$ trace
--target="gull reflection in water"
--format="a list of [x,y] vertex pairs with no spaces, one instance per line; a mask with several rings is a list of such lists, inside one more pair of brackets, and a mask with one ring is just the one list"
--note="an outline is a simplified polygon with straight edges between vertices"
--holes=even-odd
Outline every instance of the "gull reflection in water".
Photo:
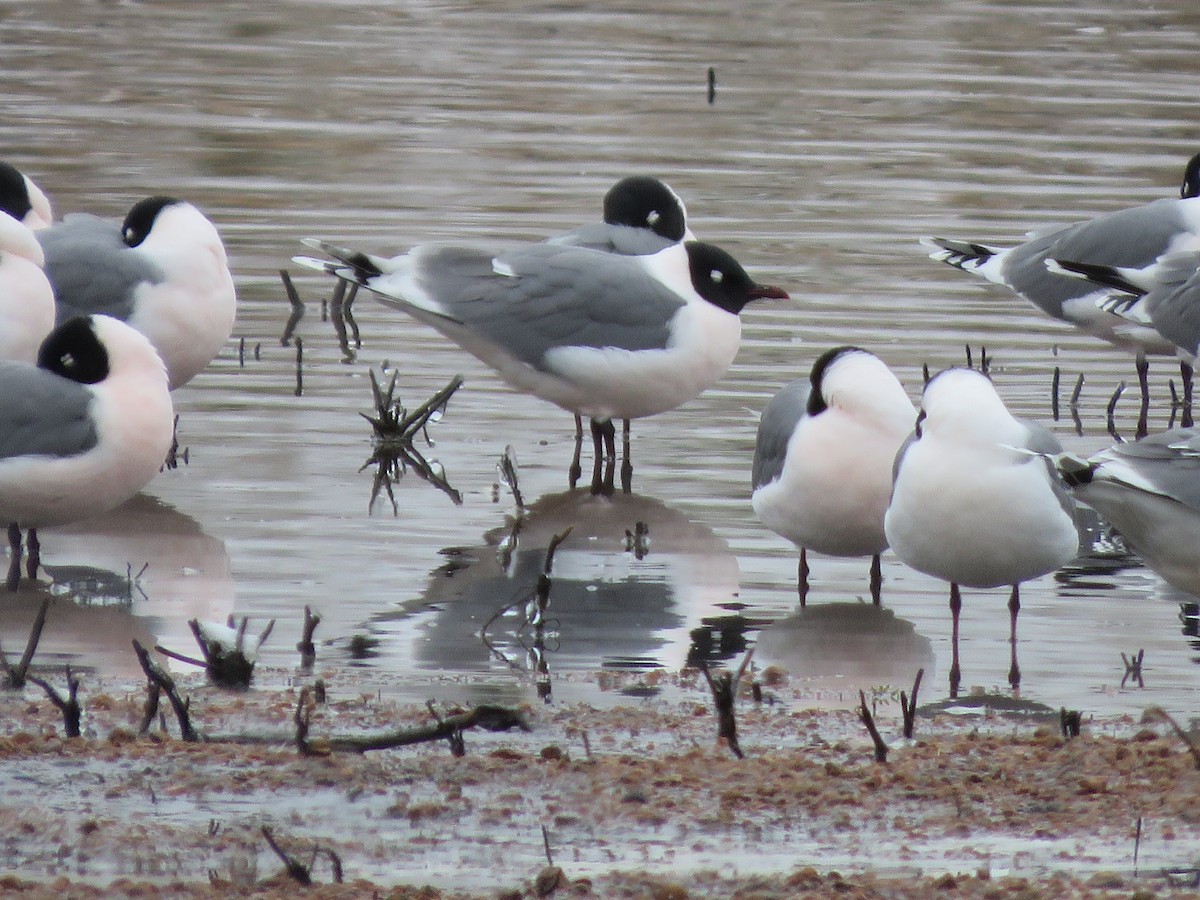
[[763,629],[756,642],[755,661],[760,666],[773,665],[785,670],[795,679],[803,679],[813,691],[845,692],[847,703],[858,704],[857,691],[885,687],[910,690],[918,670],[924,669],[925,684],[935,673],[935,656],[930,639],[918,633],[913,623],[898,617],[892,609],[862,602],[833,602],[809,605]]
[[[390,631],[413,644],[408,657],[420,668],[450,672],[516,670],[539,680],[539,690],[548,691],[549,671],[680,669],[694,652],[692,631],[709,636],[702,643],[733,655],[746,645],[743,634],[752,623],[738,613],[739,567],[727,543],[706,526],[653,498],[624,493],[603,499],[579,490],[542,497],[519,517],[507,517],[504,525],[485,534],[482,546],[444,549],[447,561],[434,571],[421,600],[372,621],[374,632]],[[570,532],[554,550],[546,603],[538,604],[537,589],[551,542],[569,528]],[[712,640],[712,629],[739,633]]]
[[224,621],[235,608],[235,590],[230,561],[223,541],[205,532],[197,521],[151,495],[139,494],[112,512],[68,526],[40,529],[43,565],[40,584],[30,583],[6,602],[0,635],[5,651],[22,649],[36,612],[47,595],[54,598],[35,662],[40,669],[68,661],[74,667],[122,675],[141,672],[130,642],[135,638],[150,648],[156,643],[184,652],[196,649],[186,621],[193,619]]

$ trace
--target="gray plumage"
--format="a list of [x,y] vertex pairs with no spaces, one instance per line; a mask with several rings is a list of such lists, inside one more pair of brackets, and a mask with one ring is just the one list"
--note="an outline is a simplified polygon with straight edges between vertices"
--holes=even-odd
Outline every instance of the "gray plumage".
[[1168,255],[1154,269],[1156,285],[1145,295],[1144,307],[1155,329],[1166,338],[1192,356],[1200,354],[1200,252],[1187,252]]
[[89,414],[93,395],[87,388],[46,370],[19,363],[0,362],[0,436],[0,464],[11,458],[34,455],[62,458],[83,454],[97,445],[98,436]]
[[780,477],[786,460],[788,444],[797,425],[805,415],[811,390],[811,382],[807,378],[793,381],[781,389],[769,402],[763,411],[759,424],[752,470],[752,489],[756,490]]
[[133,313],[134,290],[140,283],[157,284],[166,280],[164,273],[153,263],[126,245],[122,237],[121,223],[107,220],[88,214],[72,214],[56,225],[35,233],[45,253],[45,271],[56,295],[58,325],[74,316],[101,313],[126,321]]
[[570,246],[623,255],[651,255],[677,242],[644,228],[604,223],[596,223],[550,239],[547,243],[560,246]]
[[1073,498],[1051,459],[1063,450],[1061,443],[1051,431],[1037,422],[1026,419],[1017,420],[1029,430],[1025,448],[1040,455],[1029,459],[1029,464],[1041,465],[1046,468],[1049,482],[1053,492],[1064,512],[1073,519],[1077,516]]
[[1138,441],[1118,444],[1092,458],[1093,464],[1103,467],[1105,459],[1118,460],[1135,472],[1164,496],[1177,501],[1196,511],[1200,511],[1200,431],[1188,428],[1174,430],[1150,436]]
[[[505,349],[515,357],[541,371],[547,371],[546,353],[558,347],[573,346],[597,348],[616,347],[631,351],[662,349],[668,344],[670,320],[685,305],[683,299],[651,277],[629,257],[599,253],[574,247],[539,244],[506,253],[479,247],[437,246],[420,247],[412,268],[416,284],[439,304],[447,318],[466,327],[471,333]],[[439,317],[418,306],[380,293],[381,302],[419,316]]]
[[1181,204],[1195,202],[1190,200],[1163,199],[1148,204],[1118,211],[1064,227],[1036,233],[1031,239],[1009,251],[1004,259],[1002,271],[1011,287],[1054,317],[1063,319],[1063,303],[1097,292],[1098,288],[1087,282],[1053,273],[1046,268],[1046,260],[1055,258],[1120,267],[1145,267],[1169,250],[1173,241],[1182,233],[1191,231],[1180,210]]

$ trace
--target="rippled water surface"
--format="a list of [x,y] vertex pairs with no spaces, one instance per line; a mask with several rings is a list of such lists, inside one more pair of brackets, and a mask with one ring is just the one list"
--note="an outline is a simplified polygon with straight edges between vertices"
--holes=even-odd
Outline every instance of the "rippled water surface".
[[[923,665],[927,698],[945,697],[950,633],[945,586],[885,557],[884,612],[856,603],[867,590],[867,561],[814,558],[810,609],[796,616],[794,550],[753,518],[747,485],[758,409],[828,346],[855,342],[883,356],[917,397],[923,364],[936,371],[986,346],[1000,392],[1015,412],[1050,422],[1052,370],[1061,366],[1065,394],[1082,373],[1081,435],[1066,418],[1053,426],[1068,447],[1088,453],[1108,444],[1103,411],[1118,381],[1133,377],[1129,358],[1044,317],[1024,302],[926,259],[916,239],[931,232],[1005,244],[1027,230],[1174,194],[1196,142],[1195,51],[1200,9],[1191,4],[777,2],[746,6],[693,0],[652,4],[104,3],[7,5],[0,13],[3,152],[49,192],[59,214],[81,209],[118,217],[140,196],[167,191],[204,207],[225,235],[241,298],[234,338],[210,369],[175,395],[189,464],[161,474],[133,504],[99,521],[43,532],[43,557],[60,599],[47,630],[46,652],[111,671],[135,671],[130,636],[192,652],[186,619],[250,616],[253,628],[279,620],[262,656],[269,666],[294,666],[304,605],[321,612],[319,669],[335,678],[350,665],[422,697],[534,696],[530,629],[518,628],[552,535],[574,526],[556,556],[545,657],[555,697],[601,698],[589,671],[679,668],[690,654],[734,660],[763,634],[760,656],[811,680],[814,703],[843,704],[857,686],[906,685]],[[319,306],[330,286],[289,263],[303,236],[320,236],[387,253],[430,239],[536,240],[596,218],[607,186],[632,171],[663,175],[687,201],[695,233],[730,249],[758,278],[786,286],[794,300],[748,310],[738,361],[717,386],[677,411],[634,423],[634,494],[605,501],[566,491],[574,425],[562,411],[506,389],[489,370],[430,330],[363,297],[354,306],[363,346],[348,362]],[[1135,712],[1152,702],[1182,713],[1195,709],[1200,672],[1179,616],[1181,597],[1131,559],[1082,564],[1025,586],[1019,632],[1024,698],[1092,713]],[[371,508],[370,371],[385,368],[411,408],[461,373],[466,380],[421,452],[440,463],[462,504],[410,472]],[[967,592],[963,622],[964,685],[1007,690],[1008,626],[1004,592]],[[304,300],[302,394],[296,397],[296,348],[279,342],[289,310],[278,272],[290,267]],[[5,648],[27,627],[45,587],[2,601]],[[494,464],[512,444],[529,510],[519,524]],[[1169,361],[1152,365],[1155,428],[1167,425]],[[1125,655],[1145,649],[1144,687],[1121,686]],[[1129,394],[1117,406],[1116,427],[1131,432],[1135,406]],[[707,69],[716,70],[716,102],[706,102]],[[643,521],[649,541],[626,541]]]

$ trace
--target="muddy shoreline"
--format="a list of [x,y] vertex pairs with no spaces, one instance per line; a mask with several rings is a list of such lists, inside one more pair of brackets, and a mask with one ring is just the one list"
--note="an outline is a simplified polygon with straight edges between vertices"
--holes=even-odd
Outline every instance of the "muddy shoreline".
[[[1010,703],[921,707],[913,741],[903,740],[898,705],[876,704],[879,728],[890,749],[886,765],[875,762],[871,741],[854,711],[806,708],[803,691],[781,680],[766,687],[764,703],[740,696],[737,717],[743,760],[716,738],[716,719],[706,685],[693,673],[646,678],[603,676],[612,691],[645,688],[659,696],[601,707],[578,704],[520,707],[531,731],[464,731],[465,756],[453,757],[444,742],[366,753],[319,754],[325,737],[428,725],[430,709],[391,700],[365,683],[330,678],[328,701],[312,708],[310,739],[318,755],[302,756],[289,742],[300,685],[288,672],[260,672],[255,689],[241,695],[207,686],[199,675],[179,679],[198,728],[207,735],[278,734],[277,746],[181,742],[174,720],[137,735],[146,692],[135,682],[94,680],[83,687],[84,736],[62,739],[62,717],[37,687],[0,693],[0,759],[7,775],[0,815],[0,894],[23,896],[170,896],[284,895],[297,889],[261,835],[265,826],[294,858],[312,862],[313,896],[531,897],[554,881],[546,855],[562,873],[556,894],[601,896],[716,897],[822,896],[919,897],[942,891],[959,897],[1189,896],[1200,851],[1200,815],[1193,806],[1200,774],[1185,742],[1158,719],[1084,719],[1082,736],[1067,740],[1056,725]],[[331,884],[334,854],[343,865],[345,884]]]

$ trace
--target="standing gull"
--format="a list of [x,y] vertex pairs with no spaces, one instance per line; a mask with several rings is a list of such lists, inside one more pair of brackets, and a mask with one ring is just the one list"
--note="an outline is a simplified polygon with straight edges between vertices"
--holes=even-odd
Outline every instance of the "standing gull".
[[1020,607],[1019,584],[1057,569],[1077,555],[1079,541],[1072,502],[1047,460],[1036,454],[1060,453],[1060,443],[1042,426],[1012,417],[986,375],[971,369],[950,368],[933,377],[925,387],[915,431],[896,456],[893,494],[885,516],[885,533],[894,552],[907,566],[951,582],[952,643],[951,696],[957,696],[960,679],[958,627],[961,604],[960,586],[982,588],[1012,585],[1009,604],[1011,657],[1009,681],[1015,690],[1021,681],[1016,652],[1016,624]]
[[[652,176],[636,175],[622,178],[609,189],[603,201],[603,222],[583,226],[548,240],[551,244],[580,247],[624,255],[651,255],[674,244],[695,239],[688,225],[686,207],[677,193],[666,183]],[[605,454],[605,445],[616,448],[612,421],[591,420],[595,466],[597,471]],[[627,494],[631,489],[632,469],[630,454],[630,424],[628,419],[622,419],[623,461],[621,476],[623,489]],[[579,462],[582,446],[582,418],[575,414],[576,433],[575,454],[570,468],[569,481],[571,487],[575,486],[581,473]]]
[[75,317],[54,330],[40,348],[37,366],[18,362],[0,362],[0,522],[7,523],[11,552],[8,587],[15,591],[20,573],[22,527],[29,529],[29,577],[35,577],[38,563],[37,527],[71,522],[108,511],[133,496],[158,473],[172,441],[173,414],[164,365],[148,339],[123,323],[105,316]]
[[880,604],[881,578],[880,554],[887,546],[883,520],[892,488],[892,467],[897,452],[912,429],[916,411],[898,379],[880,359],[859,347],[841,346],[823,353],[814,364],[809,378],[788,383],[766,406],[759,424],[752,473],[752,505],[761,522],[799,547],[798,588],[801,606],[805,606],[808,589],[807,550],[838,556],[872,556],[870,583],[873,602]]
[[[1102,307],[1110,290],[1048,269],[1047,261],[1058,259],[1109,267],[1147,267],[1167,253],[1200,247],[1200,153],[1188,162],[1178,199],[1166,199],[1109,213],[1063,227],[1050,228],[1032,233],[1025,242],[1005,250],[976,243],[932,237],[921,240],[931,250],[930,257],[1010,288],[1049,315],[1135,354],[1142,400],[1138,434],[1146,434],[1149,399],[1146,354],[1172,355],[1175,347],[1154,328],[1136,324]],[[1190,371],[1184,371],[1185,385],[1190,384]]]
[[593,473],[593,493],[612,493],[613,420],[638,418],[668,411],[699,395],[722,376],[734,359],[740,340],[740,311],[755,299],[788,297],[782,289],[756,283],[726,251],[697,241],[671,245],[651,256],[629,256],[545,243],[506,248],[428,244],[389,259],[310,240],[304,243],[329,255],[332,261],[297,256],[294,261],[370,289],[383,304],[399,309],[430,325],[491,367],[511,386],[609,426],[605,437],[610,464],[602,483],[597,466]]

